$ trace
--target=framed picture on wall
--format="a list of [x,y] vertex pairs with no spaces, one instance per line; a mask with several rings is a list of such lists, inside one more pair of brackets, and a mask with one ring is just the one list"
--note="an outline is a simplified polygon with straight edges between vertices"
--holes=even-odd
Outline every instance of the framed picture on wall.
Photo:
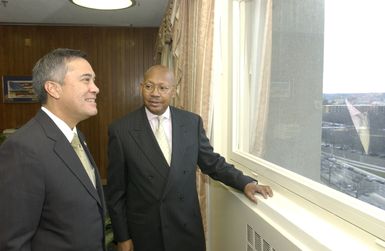
[[33,88],[32,80],[31,76],[2,76],[3,90],[3,103],[34,103],[38,102],[38,98]]

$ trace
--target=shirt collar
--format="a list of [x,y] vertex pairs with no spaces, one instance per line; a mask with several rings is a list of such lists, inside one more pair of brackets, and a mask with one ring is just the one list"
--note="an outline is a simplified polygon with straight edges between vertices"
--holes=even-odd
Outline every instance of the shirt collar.
[[77,133],[77,130],[75,126],[72,130],[63,120],[62,120],[50,111],[45,107],[41,107],[42,110],[50,117],[60,130],[65,136],[69,142],[71,142],[75,133]]
[[[145,107],[145,111],[148,119],[150,121],[154,119],[158,119],[157,118],[159,115],[154,114],[150,112],[147,108],[148,107]],[[167,120],[170,119],[171,115],[170,114],[170,110],[169,105],[166,110],[161,116],[167,119]]]

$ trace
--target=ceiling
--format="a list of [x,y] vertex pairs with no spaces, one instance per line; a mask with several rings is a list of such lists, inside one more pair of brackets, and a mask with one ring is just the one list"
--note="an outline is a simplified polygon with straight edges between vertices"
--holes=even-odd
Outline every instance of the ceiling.
[[143,27],[155,27],[159,26],[165,12],[169,0],[136,0],[132,7],[120,10],[94,10],[81,7],[74,4],[69,0],[0,0],[0,24],[30,24],[53,25],[73,25],[96,26],[120,26]]

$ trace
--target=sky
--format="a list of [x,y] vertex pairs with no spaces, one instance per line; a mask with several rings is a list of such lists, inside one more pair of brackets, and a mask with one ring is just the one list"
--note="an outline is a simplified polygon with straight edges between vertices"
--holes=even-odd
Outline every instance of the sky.
[[323,93],[362,93],[385,92],[385,0],[325,0],[325,31],[324,54],[324,74]]

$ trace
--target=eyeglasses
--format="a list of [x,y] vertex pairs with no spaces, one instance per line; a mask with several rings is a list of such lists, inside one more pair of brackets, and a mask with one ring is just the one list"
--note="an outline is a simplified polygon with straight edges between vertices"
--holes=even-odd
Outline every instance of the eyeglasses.
[[172,87],[163,85],[157,85],[150,83],[145,83],[142,85],[145,91],[149,93],[152,93],[155,89],[156,88],[160,94],[166,94],[170,91]]

